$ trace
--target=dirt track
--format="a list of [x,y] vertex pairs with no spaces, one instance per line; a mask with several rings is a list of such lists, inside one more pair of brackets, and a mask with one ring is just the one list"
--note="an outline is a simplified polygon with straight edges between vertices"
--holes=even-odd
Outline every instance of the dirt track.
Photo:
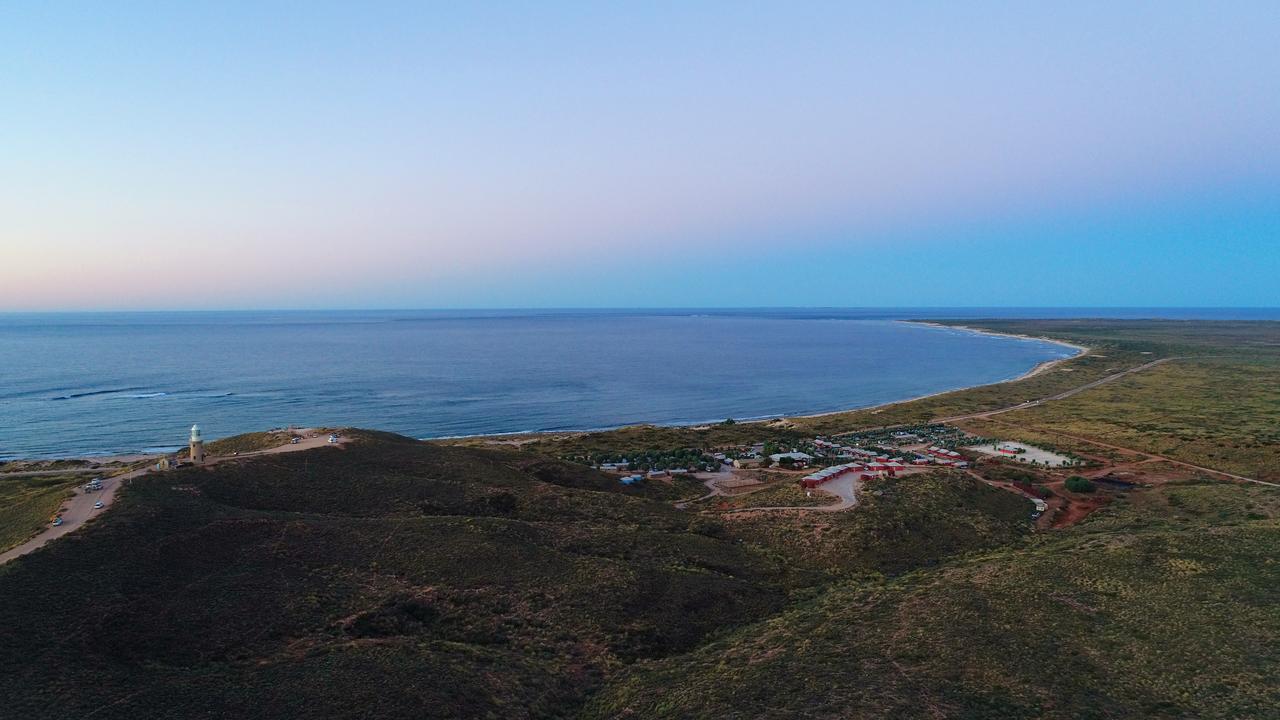
[[[93,518],[107,511],[113,503],[118,491],[127,481],[154,471],[150,465],[157,457],[149,460],[146,467],[113,477],[104,477],[102,491],[88,492],[82,487],[77,487],[75,496],[65,502],[60,513],[64,523],[58,526],[50,526],[24,543],[0,554],[0,565],[38,549],[49,542],[76,530]],[[236,455],[211,457],[202,466],[207,467],[224,462],[255,456],[300,451],[329,445],[326,434],[311,438],[307,438],[296,444],[286,444],[273,448]],[[104,507],[98,510],[92,506],[98,501],[103,502]]]
[[[1146,451],[1128,447],[1110,444],[1086,437],[1073,435],[1052,429],[1021,425],[1026,428],[1094,445],[1100,447],[1125,452],[1142,457],[1147,461],[1159,461],[1194,470],[1235,480],[1273,487],[1280,487],[1280,483],[1273,483],[1189,463]],[[1009,423],[997,420],[993,422]]]
[[857,493],[860,487],[860,482],[857,478],[858,474],[853,472],[849,472],[819,486],[817,490],[840,498],[840,502],[828,505],[814,506],[774,506],[742,508],[727,511],[726,514],[762,511],[792,511],[835,512],[850,509],[858,504]]
[[1155,360],[1099,379],[1055,395],[1035,400],[1027,401],[1013,406],[987,411],[933,419],[932,423],[947,423],[970,419],[988,418],[994,415],[1038,406],[1047,402],[1065,399],[1084,391],[1092,389],[1134,373],[1140,372],[1169,361],[1182,359],[1177,357],[1169,357]]

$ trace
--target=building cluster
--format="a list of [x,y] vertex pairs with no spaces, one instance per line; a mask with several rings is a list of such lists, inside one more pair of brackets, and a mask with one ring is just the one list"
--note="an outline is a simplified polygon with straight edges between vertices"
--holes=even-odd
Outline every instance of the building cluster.
[[[620,482],[625,485],[634,485],[646,479],[656,479],[664,477],[690,473],[692,471],[687,468],[673,468],[666,470],[660,470],[656,469],[641,473],[634,473],[621,477]],[[626,465],[624,464],[615,464],[615,471],[626,471]],[[609,469],[602,465],[600,469]]]
[[898,461],[888,460],[884,461],[874,460],[866,463],[856,462],[826,467],[802,478],[800,482],[804,488],[811,489],[829,481],[850,473],[861,473],[861,480],[869,480],[879,476],[887,476],[892,477],[906,468]]
[[882,450],[875,450],[841,444],[821,439],[814,439],[814,444],[816,448],[838,459],[851,459],[874,466],[887,466],[891,464],[920,466],[932,464],[951,467],[963,468],[968,467],[968,462],[959,452],[936,446],[929,447],[927,451],[921,452],[912,451],[904,454],[913,457],[909,460],[904,457],[892,457]]
[[931,457],[934,463],[939,465],[963,468],[968,467],[968,461],[957,451],[935,446],[931,446],[925,451],[927,455]]

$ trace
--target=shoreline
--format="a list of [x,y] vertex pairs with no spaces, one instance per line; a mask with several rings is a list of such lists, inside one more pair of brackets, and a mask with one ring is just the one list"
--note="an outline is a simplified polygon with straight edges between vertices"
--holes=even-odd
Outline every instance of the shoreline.
[[[993,382],[959,387],[883,403],[811,413],[794,413],[770,415],[738,420],[735,424],[758,425],[793,419],[810,419],[863,411],[876,412],[885,408],[975,388],[1020,381],[1044,373],[1067,361],[1076,359],[1090,352],[1092,348],[1053,338],[1000,332],[959,325],[951,325],[925,320],[892,320],[894,322],[943,330],[958,330],[974,334],[1050,343],[1076,350],[1072,356],[1042,361],[1019,376]],[[604,427],[573,430],[520,431],[414,438],[421,442],[435,442],[465,440],[484,440],[497,445],[519,446],[542,439],[572,436],[646,426],[662,428],[699,429],[711,427],[721,421],[710,420],[685,423],[674,422],[660,423],[633,423]],[[59,460],[91,460],[101,463],[121,462],[123,458],[139,458],[139,453],[123,453],[118,456],[104,455],[49,458],[17,458],[0,462],[51,462]]]
[[981,335],[1045,342],[1062,346],[1076,350],[1075,354],[1068,357],[1044,361],[1017,377],[991,384],[999,384],[1003,382],[1013,382],[1029,378],[1042,373],[1063,362],[1078,358],[1092,351],[1090,347],[1048,337],[991,331],[962,325],[946,325],[935,321],[915,320],[904,320],[899,322],[936,328],[941,329],[960,330]]
[[1065,346],[1077,351],[1073,356],[1043,361],[1017,377],[1002,380],[929,393],[905,399],[861,407],[817,413],[782,416],[776,417],[805,418],[817,418],[859,411],[878,411],[885,408],[975,388],[1021,381],[1043,373],[1064,362],[1078,358],[1092,351],[1089,347],[1045,337],[1039,337],[991,331],[965,326],[947,325],[931,321],[913,320],[897,320],[901,323],[931,327],[936,329],[959,330],[976,334],[1045,342]]
[[[1076,359],[1092,351],[1090,347],[1052,338],[991,331],[967,326],[941,324],[935,321],[915,320],[893,320],[892,322],[949,330],[958,330],[975,334],[1043,342],[1062,346],[1077,351],[1071,356],[1042,361],[1017,377],[934,392],[903,399],[863,406],[811,413],[778,414],[738,420],[736,424],[750,425],[768,423],[795,418],[800,419],[818,418],[860,411],[872,411],[970,389],[1020,381],[1044,373],[1065,362]],[[420,441],[469,440],[489,438],[496,444],[514,445],[518,446],[542,438],[559,437],[611,431],[631,427],[652,426],[662,428],[700,429],[714,426],[719,421],[703,421],[684,424],[678,423],[637,423],[579,430],[507,432],[419,438]],[[504,442],[500,438],[510,438]]]

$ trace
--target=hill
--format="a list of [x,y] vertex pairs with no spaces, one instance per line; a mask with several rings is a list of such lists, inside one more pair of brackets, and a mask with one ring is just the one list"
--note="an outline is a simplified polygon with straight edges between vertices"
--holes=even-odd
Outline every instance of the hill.
[[[1280,490],[1231,480],[1224,472],[1280,480],[1280,324],[1098,321],[992,321],[989,330],[1056,337],[1091,346],[1091,352],[1027,379],[880,408],[820,417],[690,428],[638,428],[492,442],[424,443],[385,433],[353,430],[350,444],[146,475],[134,481],[95,523],[0,568],[0,624],[20,630],[0,635],[0,717],[191,718],[600,718],[627,717],[1270,718],[1280,715],[1280,589]],[[853,511],[757,510],[761,505],[820,504],[784,479],[732,498],[707,494],[701,482],[682,476],[623,487],[615,477],[561,459],[596,454],[704,452],[720,444],[779,441],[939,417],[976,433],[1069,451],[1089,462],[1068,472],[986,460],[965,471],[868,480]],[[4,498],[37,497],[14,517],[57,497],[60,479],[38,488],[27,479],[12,484]],[[1048,496],[1052,509],[1033,524],[1018,485]],[[222,448],[258,447],[278,439],[259,434],[226,440]],[[1064,487],[1074,471],[1091,475],[1087,497]]]
[[[829,577],[821,562],[802,562],[803,548],[773,539],[783,531],[762,521],[727,523],[674,509],[670,500],[691,494],[679,481],[630,488],[585,467],[507,450],[436,446],[380,433],[359,433],[345,449],[326,448],[143,476],[132,483],[111,511],[93,526],[0,568],[0,622],[25,631],[0,638],[0,690],[10,711],[21,717],[91,714],[98,718],[285,717],[567,717],[625,666],[692,650],[716,635],[781,612],[793,596],[815,592]],[[1027,525],[998,504],[992,516],[962,483],[916,487],[917,498],[936,494],[939,506],[967,505],[964,523],[1007,527],[1002,539],[1020,538]],[[886,571],[991,544],[974,533],[960,532],[924,550],[906,535],[881,540],[896,562],[862,567]],[[914,510],[885,496],[885,523],[855,521],[831,536],[850,551]]]
[[346,450],[327,449],[140,477],[96,525],[0,569],[0,614],[6,627],[25,629],[0,638],[0,694],[13,718],[88,714],[98,717],[426,717],[555,715],[570,707],[621,661],[690,648],[731,617],[761,617],[778,610],[785,599],[783,568],[749,549],[689,531],[689,517],[589,470],[507,453],[436,447],[379,436],[365,436]]
[[1169,486],[1114,503],[1109,510],[1068,531],[1039,536],[1030,546],[1001,549],[881,582],[845,581],[773,618],[737,630],[689,654],[634,666],[592,701],[583,717],[708,718],[885,717],[1016,718],[1268,718],[1280,708],[1280,660],[1275,641],[1280,635],[1280,566],[1273,557],[1280,544],[1280,495],[1268,488],[1196,483]]

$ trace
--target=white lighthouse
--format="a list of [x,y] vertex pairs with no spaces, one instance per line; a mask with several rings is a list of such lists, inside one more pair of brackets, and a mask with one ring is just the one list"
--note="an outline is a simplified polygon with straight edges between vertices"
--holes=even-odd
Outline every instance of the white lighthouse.
[[203,463],[204,457],[204,446],[201,431],[197,423],[191,427],[189,445],[191,461],[195,464],[199,464]]

